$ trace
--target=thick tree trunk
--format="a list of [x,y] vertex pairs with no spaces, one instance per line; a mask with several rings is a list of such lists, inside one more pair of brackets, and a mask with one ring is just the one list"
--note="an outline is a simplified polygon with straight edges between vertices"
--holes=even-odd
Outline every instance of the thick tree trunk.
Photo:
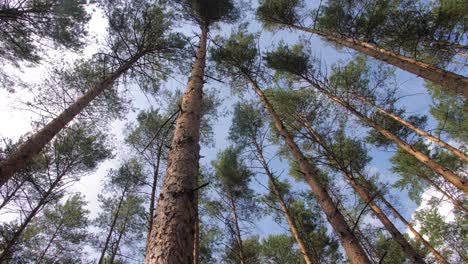
[[423,164],[436,172],[450,182],[456,187],[466,193],[468,193],[468,182],[461,177],[457,175],[449,169],[441,165],[437,162],[433,160],[428,156],[421,152],[417,150],[407,143],[396,136],[392,133],[375,122],[366,116],[357,111],[354,107],[347,103],[343,100],[329,92],[325,89],[316,83],[306,77],[302,76],[307,81],[321,92],[327,96],[332,100],[339,104],[355,115],[357,117],[376,130],[385,137],[393,142],[402,149],[417,159]]
[[414,228],[390,203],[382,196],[384,195],[379,195],[380,200],[385,204],[402,223],[407,227],[424,246],[442,263],[445,264],[449,264],[449,263],[432,245],[416,230]]
[[346,252],[351,263],[362,264],[367,263],[371,263],[355,236],[349,227],[340,211],[336,207],[332,199],[328,193],[325,187],[318,178],[316,170],[312,167],[295,142],[267,98],[254,80],[247,74],[246,77],[263,103],[265,108],[268,110],[274,123],[276,128],[285,141],[289,148],[291,153],[296,161],[299,165],[300,169],[304,175],[304,179],[309,185],[319,204],[327,217],[328,221],[334,229],[336,234],[338,235],[342,245]]
[[355,95],[358,99],[377,109],[380,112],[388,116],[407,127],[411,129],[420,135],[429,140],[448,150],[461,159],[466,162],[468,161],[468,157],[465,153],[442,140],[437,138],[436,137],[417,127],[399,116],[392,113],[375,104],[363,96]]
[[240,231],[239,223],[236,206],[233,198],[229,198],[229,199],[231,203],[231,207],[233,214],[233,221],[234,221],[236,241],[238,246],[238,252],[239,256],[240,264],[245,264],[243,245],[242,239]]
[[104,262],[105,255],[108,247],[117,222],[117,220],[119,216],[121,207],[125,197],[126,190],[124,190],[119,200],[118,206],[117,206],[115,214],[111,224],[110,229],[105,241],[104,246],[99,259],[98,264],[103,264]]
[[400,55],[376,46],[372,44],[361,41],[355,38],[348,37],[344,38],[337,37],[327,33],[315,29],[294,25],[289,25],[290,27],[318,35],[331,42],[339,44],[363,53],[367,55],[390,64],[404,70],[440,85],[450,91],[468,98],[468,78],[454,73],[414,59],[406,56]]
[[90,89],[74,103],[66,109],[58,116],[48,123],[48,124],[33,135],[25,142],[19,146],[17,150],[0,162],[0,187],[10,179],[16,171],[25,167],[28,161],[30,160],[41,151],[46,144],[56,135],[94,99],[98,96],[105,90],[111,87],[113,82],[131,67],[142,55],[135,55],[132,59],[125,63],[112,73],[100,81],[94,84],[92,88]]
[[310,257],[306,246],[300,235],[293,216],[290,212],[287,206],[277,185],[276,180],[271,171],[263,155],[263,153],[257,142],[254,139],[253,142],[256,148],[259,159],[271,183],[272,183],[273,191],[277,199],[284,214],[290,229],[291,233],[295,239],[306,264],[313,264],[311,263],[319,264],[320,262],[318,258],[313,261],[311,255]]
[[180,114],[177,119],[167,165],[166,175],[162,189],[157,203],[156,214],[147,249],[145,264],[193,263],[194,227],[196,214],[193,188],[196,183],[199,170],[199,149],[200,125],[204,78],[204,72],[206,60],[206,51],[208,27],[203,27],[190,78],[182,99]]
[[329,157],[332,161],[334,163],[347,179],[350,184],[359,196],[365,203],[369,205],[374,214],[380,221],[393,238],[401,247],[413,263],[425,263],[423,258],[409,243],[394,224],[391,221],[381,209],[374,201],[374,197],[370,194],[368,189],[364,188],[361,184],[359,184],[354,176],[350,170],[343,165],[333,152],[324,144],[320,135],[311,127],[309,123],[302,120],[302,122],[306,128],[309,133],[314,139],[325,151],[325,155]]
[[0,256],[0,263],[8,263],[8,256],[11,250],[21,236],[24,231],[29,224],[41,209],[48,203],[47,199],[48,199],[52,192],[60,182],[64,175],[65,174],[61,174],[49,187],[49,188],[42,196],[38,203],[28,215],[20,226],[13,235],[9,241],[5,241],[5,245],[2,252]]

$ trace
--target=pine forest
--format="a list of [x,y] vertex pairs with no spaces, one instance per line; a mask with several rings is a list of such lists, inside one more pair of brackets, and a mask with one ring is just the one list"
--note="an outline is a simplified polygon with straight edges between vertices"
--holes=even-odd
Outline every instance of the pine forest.
[[397,264],[420,263],[468,264],[468,59],[468,0],[0,0],[0,264],[342,264]]

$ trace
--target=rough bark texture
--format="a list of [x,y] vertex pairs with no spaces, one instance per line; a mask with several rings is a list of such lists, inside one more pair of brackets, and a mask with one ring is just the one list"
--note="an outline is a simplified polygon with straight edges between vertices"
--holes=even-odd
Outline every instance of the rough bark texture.
[[468,183],[466,180],[459,176],[449,169],[441,165],[437,162],[433,160],[428,156],[421,152],[417,150],[407,143],[366,116],[357,111],[355,108],[338,97],[329,92],[325,89],[309,79],[305,78],[305,79],[320,91],[331,99],[345,108],[350,112],[370,126],[375,129],[385,137],[393,142],[406,152],[411,155],[417,159],[426,166],[430,168],[436,172],[450,182],[456,187],[466,193],[468,193]]
[[411,129],[420,135],[433,142],[446,149],[466,162],[468,161],[468,156],[460,150],[454,147],[442,140],[438,138],[415,126],[409,122],[399,116],[392,113],[378,106],[370,101],[366,97],[355,95],[358,99],[372,106],[382,113],[388,116],[407,127]]
[[338,210],[323,184],[319,180],[316,171],[310,164],[297,145],[272,106],[267,98],[254,80],[250,76],[246,76],[257,94],[270,114],[276,128],[285,141],[291,153],[298,164],[306,182],[311,188],[313,193],[331,225],[338,236],[345,251],[351,263],[362,264],[367,263],[371,263],[356,237],[350,229],[341,212]]
[[180,114],[177,119],[167,165],[166,174],[161,192],[157,203],[156,214],[151,232],[145,260],[145,264],[164,264],[193,263],[194,227],[196,216],[196,208],[194,190],[199,170],[199,147],[200,125],[204,78],[204,73],[206,57],[206,50],[208,27],[203,27],[189,81],[182,99]]
[[445,264],[449,264],[449,263],[430,243],[416,230],[414,228],[390,203],[381,195],[380,194],[380,199],[394,214],[400,221],[404,223],[404,224],[415,236],[435,257],[442,263]]
[[372,44],[361,41],[355,38],[340,38],[318,30],[294,25],[288,25],[293,28],[319,35],[327,40],[350,48],[385,62],[416,75],[440,85],[450,91],[468,98],[468,78],[439,68],[429,64],[380,48]]
[[311,127],[309,123],[303,122],[304,125],[309,133],[314,139],[325,151],[327,156],[331,158],[333,163],[339,168],[350,184],[362,200],[370,207],[374,214],[380,221],[393,238],[401,247],[413,263],[425,263],[423,258],[409,243],[406,239],[401,233],[398,229],[381,209],[374,201],[374,197],[368,192],[370,191],[360,184],[349,169],[343,166],[341,162],[337,159],[334,153],[323,143],[322,139],[318,133]]
[[33,135],[25,142],[19,146],[17,150],[0,162],[0,187],[8,181],[13,175],[17,171],[25,166],[27,162],[40,152],[47,143],[58,133],[93,100],[105,90],[111,87],[113,82],[131,67],[131,65],[139,59],[142,55],[137,55],[121,66],[114,72],[98,82],[74,103],[62,112],[62,113]]
[[306,246],[300,235],[294,218],[291,214],[289,210],[277,185],[276,180],[271,171],[264,157],[261,149],[258,144],[254,142],[257,152],[260,161],[269,179],[272,184],[273,191],[280,205],[281,209],[284,214],[290,229],[291,233],[295,239],[306,264],[311,264],[313,263],[318,264],[320,263],[318,258],[313,261],[311,255],[310,257]]

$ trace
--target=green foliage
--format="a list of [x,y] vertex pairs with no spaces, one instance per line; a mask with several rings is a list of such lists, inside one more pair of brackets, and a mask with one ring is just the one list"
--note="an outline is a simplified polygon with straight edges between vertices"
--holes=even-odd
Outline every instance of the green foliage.
[[90,17],[85,11],[85,7],[82,1],[68,0],[27,0],[25,1],[2,1],[0,8],[0,37],[3,49],[0,52],[0,57],[11,61],[17,64],[22,61],[38,62],[41,58],[42,47],[50,44],[76,50],[84,45],[82,38],[86,35],[85,27]]
[[432,115],[438,122],[437,128],[440,133],[444,132],[454,139],[461,141],[463,143],[468,141],[468,104],[464,98],[454,95],[437,85],[427,82],[426,86],[432,97],[433,102],[430,108],[430,112]]
[[381,263],[390,264],[401,263],[405,263],[406,259],[406,255],[399,244],[394,240],[392,238],[386,237],[382,231],[377,232],[377,237],[375,247],[381,255],[381,260],[380,258]]
[[[245,264],[260,264],[260,254],[261,246],[259,242],[259,236],[251,236],[243,241],[243,255]],[[225,253],[225,259],[226,263],[233,264],[240,263],[240,259],[239,254],[236,250],[237,246],[233,245],[227,249]],[[232,243],[235,244],[234,240]]]
[[452,221],[447,221],[446,217],[441,215],[436,207],[429,206],[428,208],[417,211],[414,218],[421,226],[421,233],[423,236],[428,237],[428,242],[440,251],[441,254],[452,263],[462,263],[468,259],[466,248],[468,244],[467,234],[468,226],[468,221],[462,212],[454,213],[455,219]]
[[182,9],[183,14],[186,19],[193,21],[199,25],[208,27],[213,24],[217,22],[234,22],[239,16],[239,11],[236,7],[233,0],[176,0],[175,2],[179,4]]
[[368,152],[364,144],[360,141],[346,136],[342,130],[334,134],[333,143],[331,144],[329,149],[342,165],[343,167],[348,169],[353,172],[362,172],[370,162],[372,159],[368,154]]
[[245,147],[251,145],[253,141],[255,141],[260,144],[265,133],[266,116],[263,109],[250,103],[237,103],[234,107],[233,119],[231,125],[229,132],[229,139],[241,147]]
[[[390,160],[392,163],[391,171],[399,174],[401,178],[396,181],[393,186],[402,189],[408,189],[408,197],[418,204],[421,202],[421,194],[430,186],[430,182],[433,182],[439,185],[446,185],[440,182],[440,177],[433,171],[425,166],[414,157],[403,150],[398,149],[394,155]],[[459,159],[449,153],[437,150],[431,155],[429,148],[423,141],[418,141],[412,146],[416,149],[428,155],[432,156],[432,158],[441,164],[454,171],[457,171],[464,164]]]
[[311,58],[310,51],[305,48],[303,44],[297,44],[290,47],[286,44],[280,43],[275,51],[266,52],[263,58],[264,58],[266,62],[266,66],[279,72],[285,72],[293,74],[299,76],[303,77],[314,71],[313,66],[311,63]]
[[298,13],[298,9],[304,6],[303,0],[260,0],[260,5],[257,9],[256,14],[259,19],[263,24],[265,28],[272,30],[278,27],[285,27],[289,25],[296,25],[300,23],[301,18]]
[[261,241],[261,246],[260,253],[261,251],[262,260],[268,263],[274,263],[281,264],[279,263],[297,264],[302,263],[302,256],[299,251],[295,246],[295,241],[293,237],[283,234],[273,234],[275,235],[270,235]]
[[237,30],[232,32],[229,38],[217,37],[215,39],[216,47],[209,48],[211,59],[216,63],[217,69],[220,75],[230,77],[232,86],[234,88],[245,87],[245,74],[254,75],[258,66],[257,64],[258,54],[256,39],[255,35],[248,32],[245,24],[242,24]]

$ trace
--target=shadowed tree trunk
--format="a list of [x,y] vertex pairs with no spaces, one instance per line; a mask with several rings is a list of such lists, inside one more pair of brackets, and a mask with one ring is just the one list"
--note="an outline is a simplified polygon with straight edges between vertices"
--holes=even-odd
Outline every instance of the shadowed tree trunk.
[[423,257],[415,250],[382,210],[374,201],[374,197],[370,194],[369,190],[360,184],[349,169],[344,166],[332,151],[324,143],[320,135],[313,129],[309,123],[304,120],[300,120],[314,140],[316,142],[326,151],[325,155],[329,157],[347,179],[350,184],[359,196],[371,209],[374,214],[380,221],[396,242],[400,245],[403,250],[410,258],[413,263],[425,263]]
[[270,114],[276,128],[285,141],[296,162],[298,162],[300,169],[304,176],[305,180],[310,187],[318,202],[327,217],[328,221],[334,229],[336,234],[338,235],[342,245],[346,252],[351,263],[362,264],[367,263],[371,263],[362,247],[353,233],[350,229],[343,216],[334,203],[323,184],[319,181],[317,174],[316,169],[312,167],[293,139],[291,135],[286,128],[269,101],[257,84],[247,73],[245,76],[249,82],[253,87],[255,91]]
[[465,153],[442,140],[436,137],[417,127],[412,124],[399,116],[392,113],[375,104],[363,96],[355,95],[358,99],[372,106],[382,113],[388,116],[407,127],[411,129],[420,135],[446,149],[452,153],[466,162],[468,161],[468,157]]
[[196,208],[194,189],[199,171],[199,149],[200,125],[204,78],[204,74],[206,59],[206,50],[208,30],[208,26],[202,26],[200,39],[190,77],[180,107],[180,114],[177,118],[167,164],[166,174],[161,192],[157,203],[156,214],[153,224],[146,253],[145,264],[174,263],[193,263],[194,229],[195,224]]
[[238,247],[238,252],[239,256],[240,264],[246,264],[244,257],[244,253],[243,244],[240,231],[239,222],[237,213],[237,209],[233,198],[230,197],[229,199],[231,204],[230,205],[232,210],[233,216],[234,225],[235,229],[236,243]]
[[302,31],[303,31],[315,34],[324,38],[328,41],[356,50],[374,58],[385,62],[416,75],[440,85],[444,88],[450,91],[468,98],[468,78],[417,60],[409,57],[394,53],[366,42],[361,41],[355,38],[347,37],[341,38],[319,30],[295,25],[285,25]]
[[17,170],[24,168],[27,162],[40,152],[47,143],[56,135],[94,99],[98,96],[105,90],[111,87],[114,81],[120,77],[124,73],[142,56],[142,53],[138,53],[112,73],[100,81],[96,82],[84,95],[41,129],[30,137],[27,141],[22,144],[10,155],[5,159],[0,162],[0,187],[4,185],[13,175]]
[[425,154],[417,150],[407,143],[363,114],[359,112],[352,106],[337,96],[331,93],[318,84],[312,80],[305,76],[300,76],[303,78],[322,93],[329,97],[329,98],[345,108],[350,112],[367,124],[376,130],[381,134],[388,139],[393,142],[402,149],[417,159],[426,166],[430,168],[436,172],[450,182],[456,187],[464,192],[465,194],[468,193],[468,184],[466,180],[459,176],[449,169],[441,165],[437,162],[433,160]]

